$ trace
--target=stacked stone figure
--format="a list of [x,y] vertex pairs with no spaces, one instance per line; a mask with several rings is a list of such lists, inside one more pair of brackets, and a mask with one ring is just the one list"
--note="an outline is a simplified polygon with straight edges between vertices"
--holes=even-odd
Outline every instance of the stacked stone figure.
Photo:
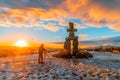
[[[74,26],[74,24],[70,22],[69,24],[70,29],[67,30],[67,32],[69,32],[69,36],[66,39],[65,43],[64,43],[64,49],[69,50],[71,52],[72,56],[76,56],[76,54],[78,52],[78,36],[75,36],[74,32],[78,31],[76,29],[75,30],[73,26]],[[74,47],[71,49],[72,46]],[[72,44],[72,45],[71,45]]]

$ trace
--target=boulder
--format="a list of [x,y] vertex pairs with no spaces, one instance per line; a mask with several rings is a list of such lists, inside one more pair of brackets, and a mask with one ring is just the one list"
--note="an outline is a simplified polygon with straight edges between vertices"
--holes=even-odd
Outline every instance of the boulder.
[[[72,55],[70,54],[70,50],[62,50],[58,53],[53,55],[53,57],[66,58],[72,58]],[[93,57],[92,54],[91,54],[87,51],[79,51],[78,54],[77,52],[75,57],[78,58],[89,58]]]

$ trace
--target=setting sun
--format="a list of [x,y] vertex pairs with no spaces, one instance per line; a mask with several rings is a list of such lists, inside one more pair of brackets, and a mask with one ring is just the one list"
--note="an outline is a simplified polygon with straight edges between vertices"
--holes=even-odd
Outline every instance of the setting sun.
[[16,46],[23,47],[28,46],[28,45],[27,41],[23,40],[20,40],[16,42],[15,45]]

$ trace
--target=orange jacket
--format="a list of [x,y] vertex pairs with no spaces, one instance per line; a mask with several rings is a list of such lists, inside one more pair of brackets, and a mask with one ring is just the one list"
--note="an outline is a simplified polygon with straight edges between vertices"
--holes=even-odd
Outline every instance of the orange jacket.
[[45,51],[46,51],[44,47],[42,46],[40,46],[39,49],[39,54],[42,54],[44,50]]

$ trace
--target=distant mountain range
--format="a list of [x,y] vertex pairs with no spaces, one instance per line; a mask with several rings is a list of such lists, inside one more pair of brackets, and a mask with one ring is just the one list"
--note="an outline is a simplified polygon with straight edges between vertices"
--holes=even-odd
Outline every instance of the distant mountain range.
[[79,45],[85,45],[98,46],[120,46],[120,36],[115,36],[117,37],[105,38],[101,38],[94,40],[83,41],[79,41]]
[[120,42],[120,36],[115,37],[109,38],[107,39],[111,42]]
[[[79,41],[79,45],[82,46],[90,47],[103,46],[120,46],[120,36],[116,36],[116,37],[105,38],[101,38],[93,40]],[[56,44],[63,44],[63,42],[53,42]]]

